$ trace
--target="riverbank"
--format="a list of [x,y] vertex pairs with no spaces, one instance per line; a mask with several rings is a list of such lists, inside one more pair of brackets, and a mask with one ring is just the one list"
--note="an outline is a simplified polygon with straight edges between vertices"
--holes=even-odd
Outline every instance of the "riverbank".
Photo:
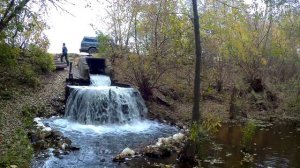
[[[22,150],[26,150],[30,143],[27,136],[26,126],[27,122],[24,118],[32,121],[34,117],[50,117],[50,116],[64,113],[65,83],[65,78],[69,75],[67,70],[62,71],[56,71],[40,78],[41,85],[37,88],[32,88],[21,85],[4,87],[5,95],[1,94],[0,106],[1,108],[0,122],[1,126],[0,141],[0,159],[2,162],[9,161],[8,164],[13,164],[29,162],[32,154],[32,149],[28,150],[30,152],[21,152]],[[300,119],[299,116],[288,113],[284,110],[280,104],[275,108],[269,111],[258,109],[258,105],[250,101],[245,104],[244,110],[247,110],[247,116],[240,115],[234,119],[230,120],[230,92],[226,91],[220,92],[222,93],[212,92],[203,96],[201,109],[204,117],[214,117],[218,118],[223,122],[228,123],[243,122],[249,119],[256,119],[274,123],[283,122],[292,122],[299,123]],[[176,94],[176,90],[169,90],[165,88],[165,90],[161,90],[155,89],[152,99],[146,101],[149,112],[147,117],[150,119],[179,126],[181,128],[190,124],[192,108],[192,103],[188,101],[184,101]],[[26,110],[33,111],[34,114],[27,116]],[[19,141],[24,141],[24,143],[19,144]],[[20,161],[13,159],[20,158]],[[280,103],[280,98],[276,101]],[[243,114],[239,110],[238,114]]]
[[[48,117],[53,115],[64,109],[64,97],[65,79],[69,71],[65,70],[61,71],[56,71],[40,77],[40,86],[36,88],[32,88],[24,85],[15,85],[7,86],[5,90],[8,98],[0,100],[1,113],[0,120],[1,127],[0,136],[0,156],[1,164],[12,164],[29,166],[32,152],[21,151],[24,150],[32,150],[30,146],[26,130],[27,124],[33,121],[33,117]],[[24,143],[21,142],[23,139]]]

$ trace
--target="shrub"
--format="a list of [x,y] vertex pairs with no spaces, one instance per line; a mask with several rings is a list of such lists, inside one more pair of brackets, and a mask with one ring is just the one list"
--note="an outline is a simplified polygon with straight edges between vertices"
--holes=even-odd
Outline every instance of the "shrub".
[[50,71],[54,70],[54,61],[52,55],[47,53],[40,48],[34,45],[31,45],[26,53],[26,57],[29,57],[30,61],[29,62],[32,66],[32,70],[33,68],[34,72],[40,75],[41,74],[49,73]]
[[1,68],[5,67],[9,67],[15,65],[16,65],[16,61],[18,56],[20,52],[18,48],[14,48],[9,46],[9,45],[0,42],[0,62]]
[[21,71],[21,74],[19,74],[19,79],[22,84],[25,84],[34,88],[38,87],[39,85],[40,87],[40,82],[38,78],[38,76],[34,70],[33,70],[31,66],[27,64],[22,67],[20,67]]
[[300,116],[300,88],[299,79],[295,79],[297,80],[293,80],[289,82],[288,82],[284,88],[285,95],[287,95],[284,99],[284,110],[293,115],[294,116]]
[[27,168],[25,167],[30,167],[30,162],[33,156],[33,149],[26,133],[23,129],[17,129],[12,140],[8,145],[7,143],[7,148],[9,149],[4,155],[0,157],[0,167],[6,167],[10,165],[17,165],[18,167],[22,167]]

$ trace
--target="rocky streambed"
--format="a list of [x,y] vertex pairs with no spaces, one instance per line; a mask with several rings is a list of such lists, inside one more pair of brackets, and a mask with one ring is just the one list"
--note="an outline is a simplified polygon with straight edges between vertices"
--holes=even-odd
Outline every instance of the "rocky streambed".
[[[130,167],[135,165],[124,164],[124,161],[132,158],[127,156],[120,160],[121,162],[113,162],[113,158],[122,152],[127,147],[136,151],[152,144],[159,145],[166,142],[166,139],[161,139],[156,143],[157,139],[161,137],[168,137],[178,133],[179,129],[171,126],[153,121],[146,120],[142,121],[137,121],[123,125],[111,124],[113,125],[84,125],[66,120],[65,119],[58,117],[42,120],[43,124],[46,125],[46,129],[53,129],[47,134],[54,134],[53,130],[61,132],[65,138],[60,137],[61,140],[57,141],[55,145],[49,148],[35,158],[32,164],[32,168],[45,167],[49,168],[54,167],[88,167],[92,168],[97,167],[116,167],[125,166]],[[139,157],[141,153],[136,153],[135,157]],[[151,146],[152,149],[155,149],[155,146]],[[72,143],[68,143],[69,139]]]

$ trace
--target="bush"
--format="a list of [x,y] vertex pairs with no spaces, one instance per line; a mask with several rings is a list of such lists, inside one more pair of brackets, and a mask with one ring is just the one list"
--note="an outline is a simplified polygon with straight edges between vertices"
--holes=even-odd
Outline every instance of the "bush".
[[5,84],[5,81],[12,83],[16,83],[21,82],[21,84],[25,84],[32,87],[36,87],[40,84],[39,80],[39,76],[51,72],[54,68],[54,60],[51,54],[46,53],[46,51],[34,45],[30,45],[28,49],[24,49],[21,53],[20,49],[11,47],[4,43],[0,43],[0,72],[3,74],[1,78],[4,82],[2,83]]
[[24,65],[24,66],[20,68],[22,74],[19,74],[19,82],[20,80],[21,84],[25,84],[31,87],[35,88],[39,86],[40,86],[40,82],[39,81],[38,76],[35,71],[34,71],[30,65]]
[[300,82],[300,77],[299,75],[298,79],[295,79],[288,82],[282,89],[284,93],[284,95],[288,95],[285,97],[284,98],[284,110],[293,115],[294,116],[300,116],[300,87],[299,80]]
[[3,67],[8,67],[16,65],[16,61],[18,56],[20,52],[18,48],[14,48],[9,46],[9,45],[0,42],[0,61],[1,69],[3,69]]
[[49,54],[44,51],[36,46],[32,45],[31,45],[26,53],[26,57],[29,57],[30,61],[29,62],[32,66],[32,68],[36,74],[40,75],[43,74],[51,72],[53,69],[54,71],[54,60],[51,54]]
[[30,167],[30,162],[33,156],[33,149],[26,133],[23,129],[18,129],[14,135],[11,142],[8,145],[7,143],[7,148],[9,149],[4,155],[0,157],[0,167],[6,167],[10,165],[17,165],[18,167],[22,167],[27,168],[25,167]]

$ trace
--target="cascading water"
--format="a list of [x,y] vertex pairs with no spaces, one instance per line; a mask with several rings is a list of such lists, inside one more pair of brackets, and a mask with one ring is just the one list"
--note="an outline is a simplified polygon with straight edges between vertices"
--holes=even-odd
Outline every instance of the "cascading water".
[[110,86],[111,84],[111,80],[109,76],[103,75],[90,75],[90,79],[92,87],[93,86]]
[[43,167],[45,168],[68,167],[85,168],[119,167],[117,163],[113,163],[111,159],[127,147],[134,149],[141,145],[150,144],[158,138],[162,136],[168,136],[177,132],[177,128],[144,119],[143,118],[148,111],[140,94],[136,89],[111,86],[111,82],[109,77],[101,75],[91,75],[91,86],[70,86],[71,92],[67,101],[66,106],[65,114],[64,118],[52,118],[44,120],[44,124],[48,125],[53,129],[61,131],[64,135],[72,140],[72,144],[80,148],[79,152],[71,152],[70,154],[62,156],[64,158],[57,158],[50,153],[50,157],[45,160],[34,159],[32,167],[35,168]]
[[72,90],[67,101],[65,113],[65,118],[84,124],[91,124],[95,125],[108,124],[122,124],[130,122],[134,120],[139,120],[147,113],[147,109],[145,105],[144,101],[137,90],[133,88],[125,88],[113,86],[110,86],[111,82],[109,77],[104,75],[91,75],[92,86],[70,86],[71,90]]
[[138,91],[132,88],[123,88],[112,86],[99,86],[95,87],[71,87],[73,91],[71,93],[67,102],[65,113],[65,117],[71,120],[79,122],[85,124],[92,124],[96,125],[105,124],[123,124],[135,120],[140,120],[142,116],[146,115],[147,109],[143,100]]

